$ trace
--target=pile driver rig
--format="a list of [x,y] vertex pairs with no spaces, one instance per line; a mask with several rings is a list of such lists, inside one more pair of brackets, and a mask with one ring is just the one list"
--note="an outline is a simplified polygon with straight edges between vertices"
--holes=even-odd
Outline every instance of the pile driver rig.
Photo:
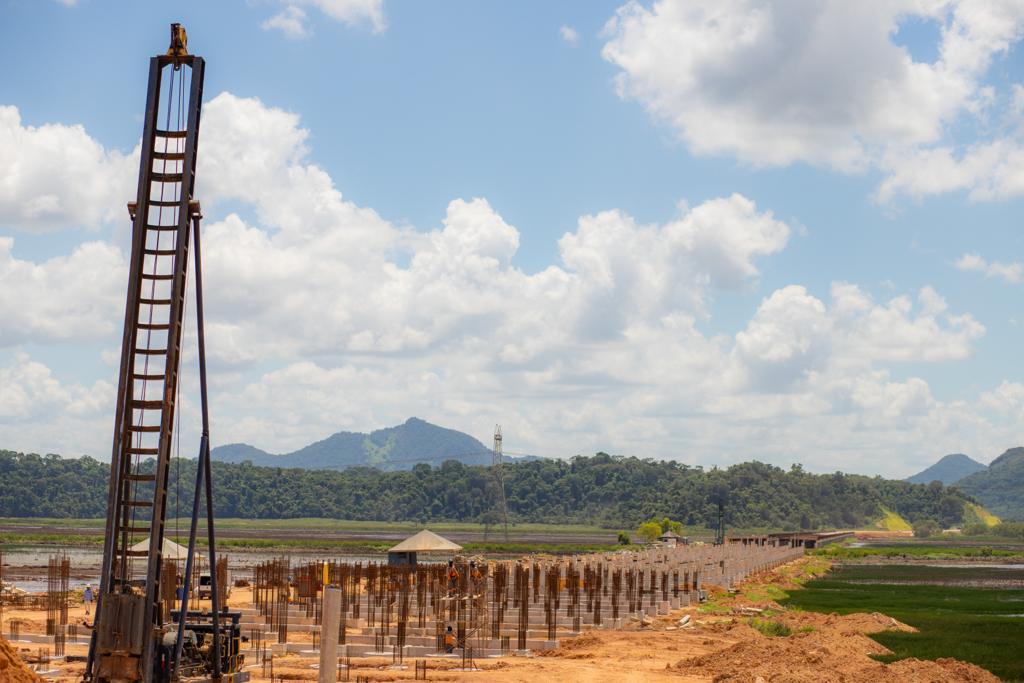
[[[203,58],[188,53],[186,31],[178,24],[172,24],[170,49],[150,61],[137,197],[128,207],[132,228],[129,276],[121,354],[100,588],[84,679],[98,683],[163,683],[171,681],[247,681],[249,676],[241,670],[239,613],[227,613],[218,590],[210,457],[200,245],[201,207],[193,197],[205,66]],[[169,479],[177,402],[190,250],[193,254],[202,427],[184,582],[167,621],[161,600],[161,578]],[[188,609],[201,497],[205,497],[212,606],[208,612]],[[147,550],[135,549],[141,541]]]

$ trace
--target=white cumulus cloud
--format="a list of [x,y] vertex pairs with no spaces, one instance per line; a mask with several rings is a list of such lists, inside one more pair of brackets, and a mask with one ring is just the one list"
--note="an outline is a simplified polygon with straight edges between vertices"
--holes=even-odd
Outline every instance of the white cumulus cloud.
[[282,0],[284,7],[281,12],[264,21],[260,26],[265,30],[279,30],[288,37],[294,39],[308,38],[311,34],[310,20],[304,7],[314,8],[330,19],[349,25],[368,24],[376,34],[387,28],[383,8],[383,0]]
[[[995,95],[984,80],[994,60],[1018,43],[1024,30],[1024,3],[981,0],[866,2],[835,0],[797,5],[756,0],[659,0],[648,7],[633,0],[622,6],[607,24],[603,57],[620,69],[616,82],[620,96],[641,102],[655,117],[668,123],[695,154],[727,154],[759,167],[805,162],[851,173],[877,167],[891,175],[878,191],[884,201],[899,193],[917,194],[967,189],[978,199],[1024,193],[1018,170],[1019,143],[1011,138],[977,142],[960,154],[949,149],[949,128],[965,120],[974,121],[976,132]],[[942,28],[937,61],[916,61],[894,38],[902,22],[911,19],[935,22]]]
[[993,261],[989,262],[976,253],[964,253],[954,264],[958,270],[981,272],[988,278],[999,278],[1008,283],[1015,284],[1024,280],[1024,264],[1017,262],[1006,263]]
[[[453,198],[438,226],[400,227],[346,198],[327,172],[309,161],[309,136],[296,114],[224,92],[206,103],[196,192],[204,203],[203,256],[214,425],[217,442],[245,441],[272,451],[289,451],[341,429],[361,430],[394,424],[414,415],[481,436],[496,422],[505,427],[511,449],[558,456],[602,450],[723,463],[755,457],[778,462],[804,461],[809,467],[902,474],[906,457],[934,457],[922,444],[949,443],[948,448],[982,454],[1013,434],[1012,388],[999,388],[977,405],[936,399],[924,378],[896,373],[900,363],[952,362],[969,357],[985,328],[968,313],[953,311],[933,288],[880,301],[855,284],[836,282],[824,296],[798,284],[771,290],[735,334],[705,332],[712,300],[727,290],[754,288],[765,261],[785,249],[793,229],[740,193],[708,199],[655,223],[643,223],[614,207],[583,216],[560,237],[556,262],[530,273],[515,263],[522,235],[486,197]],[[65,255],[37,261],[14,257],[11,237],[0,240],[0,310],[6,321],[0,340],[14,359],[1,367],[0,439],[18,448],[104,454],[109,445],[109,377],[92,386],[64,378],[19,349],[32,345],[91,345],[108,354],[121,324],[126,270],[124,253],[104,242],[85,243]],[[186,354],[182,390],[194,391],[194,358]],[[47,421],[54,410],[71,414],[56,433]],[[183,430],[195,423],[183,398]],[[100,147],[93,162],[101,165],[109,154]],[[222,207],[245,207],[245,218]]]
[[138,149],[130,154],[105,149],[79,125],[49,124],[38,126],[23,126],[18,108],[11,106],[0,106],[0,195],[0,228],[45,232],[62,228],[83,226],[93,228],[115,217],[126,216],[125,201],[134,194],[132,177],[138,170]]
[[31,343],[49,343],[65,341],[93,341],[109,338],[121,322],[124,308],[123,298],[127,277],[126,264],[119,249],[103,242],[88,242],[76,248],[67,256],[57,256],[41,262],[18,259],[13,254],[14,238],[0,236],[0,317],[4,322],[0,329],[0,347]]
[[103,457],[109,452],[113,421],[114,383],[104,380],[98,380],[88,386],[75,382],[62,382],[49,367],[24,353],[17,353],[0,365],[0,437],[6,448],[35,452],[55,452],[71,456],[85,454]]
[[302,8],[294,5],[289,5],[279,13],[266,20],[260,25],[263,30],[280,30],[286,37],[294,39],[301,39],[309,37],[311,33],[306,24],[306,13]]
[[578,32],[574,27],[567,25],[562,25],[559,29],[559,33],[562,39],[568,44],[573,47],[578,46],[580,38]]

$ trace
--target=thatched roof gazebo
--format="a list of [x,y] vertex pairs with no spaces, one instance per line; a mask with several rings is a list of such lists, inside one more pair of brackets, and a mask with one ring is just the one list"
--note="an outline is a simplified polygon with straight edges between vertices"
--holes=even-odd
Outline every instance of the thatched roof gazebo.
[[[162,559],[167,560],[185,561],[187,557],[187,547],[181,545],[164,536],[162,543]],[[144,552],[148,554],[150,540],[147,538],[134,545],[129,549],[134,552]],[[196,549],[194,556],[197,561],[202,556]]]
[[388,560],[390,565],[417,564],[417,553],[446,553],[453,554],[463,550],[461,546],[428,530],[424,529],[394,546],[388,550]]

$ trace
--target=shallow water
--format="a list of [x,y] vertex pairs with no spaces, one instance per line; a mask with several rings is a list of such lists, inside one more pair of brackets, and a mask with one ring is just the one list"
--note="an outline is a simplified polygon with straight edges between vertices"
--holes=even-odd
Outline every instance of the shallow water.
[[[3,577],[5,582],[30,592],[45,591],[47,582],[47,566],[50,558],[60,553],[66,553],[71,563],[70,584],[71,589],[82,589],[88,584],[97,584],[102,562],[101,548],[92,548],[49,546],[18,545],[0,547],[3,558]],[[333,554],[321,552],[276,552],[231,550],[217,555],[228,557],[233,578],[251,578],[253,569],[257,564],[286,555],[294,566],[319,560],[342,558],[348,562],[387,562],[386,554],[371,555],[363,554]]]

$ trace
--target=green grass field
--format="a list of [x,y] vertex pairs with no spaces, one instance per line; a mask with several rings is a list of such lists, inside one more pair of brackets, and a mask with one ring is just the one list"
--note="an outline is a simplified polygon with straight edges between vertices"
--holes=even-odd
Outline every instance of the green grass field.
[[[258,520],[224,518],[217,520],[218,544],[226,549],[281,550],[297,549],[330,551],[347,553],[382,552],[395,544],[397,539],[420,530],[422,525],[412,522],[381,522],[306,518],[294,519]],[[485,529],[478,523],[429,523],[429,528],[437,533],[469,536],[459,542],[467,552],[516,554],[532,552],[551,553],[599,552],[624,548],[616,544],[618,531],[581,525],[517,524],[510,527],[509,541],[505,542],[502,528],[491,527],[487,538],[483,537]],[[0,518],[0,543],[27,545],[99,546],[102,542],[104,519],[74,519]],[[189,520],[171,518],[166,523],[167,535],[178,542],[186,543]],[[199,545],[205,545],[202,529]]]
[[957,545],[920,542],[888,545],[869,545],[854,547],[844,544],[832,544],[813,551],[813,554],[832,560],[854,560],[876,557],[890,559],[923,559],[948,560],[997,557],[999,558],[1024,557],[1024,547],[1019,544],[1005,543],[1000,547],[993,545]]
[[[392,522],[326,519],[322,518],[260,519],[217,518],[217,530],[246,529],[317,530],[397,532],[418,530],[425,526],[417,522]],[[102,530],[105,519],[8,518],[0,518],[0,525],[30,528],[51,528],[55,527]],[[561,534],[614,534],[618,531],[595,526],[520,523],[511,525],[510,529],[518,533]],[[432,522],[426,525],[433,530],[455,532],[480,532],[484,527],[479,523]],[[167,525],[189,526],[188,518],[167,518]]]
[[[783,602],[787,607],[825,613],[881,612],[919,629],[919,633],[885,632],[871,636],[894,653],[878,659],[888,662],[909,657],[928,659],[951,657],[974,663],[987,669],[1006,681],[1024,681],[1024,589],[990,588],[967,588],[956,585],[921,585],[914,582],[951,582],[976,580],[991,575],[993,570],[980,575],[972,568],[933,567],[917,565],[881,566],[843,566],[824,578],[808,582],[802,590],[794,591]],[[1021,571],[1008,570],[1006,575],[1019,581],[1024,575]]]

